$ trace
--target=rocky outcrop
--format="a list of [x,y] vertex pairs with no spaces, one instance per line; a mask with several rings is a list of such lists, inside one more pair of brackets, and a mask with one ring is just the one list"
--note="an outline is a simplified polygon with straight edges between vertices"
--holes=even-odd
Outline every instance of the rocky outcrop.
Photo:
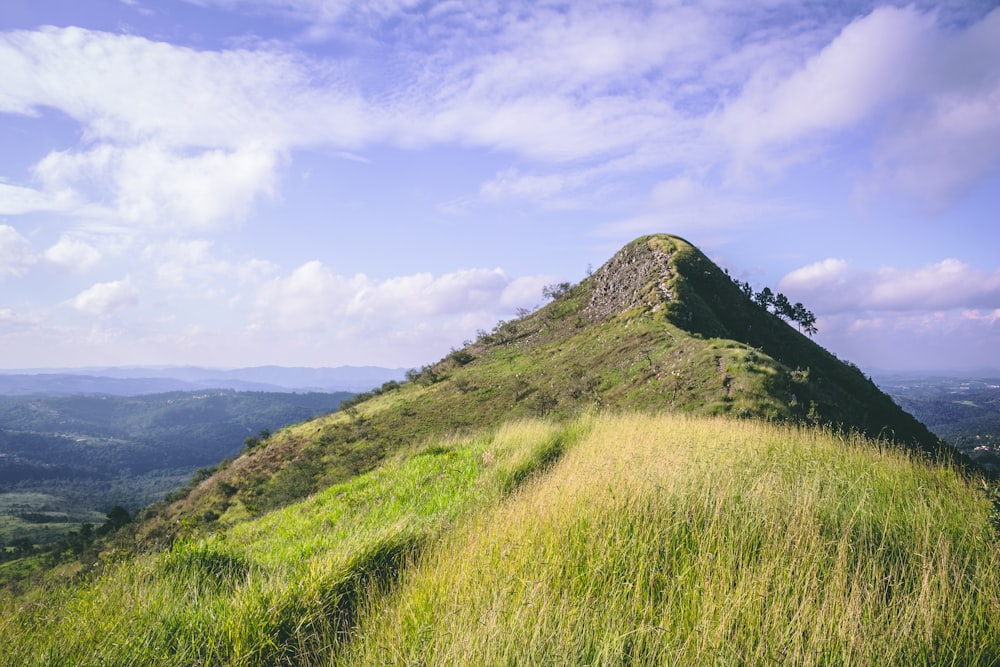
[[660,309],[663,303],[674,299],[669,286],[673,275],[669,262],[671,256],[648,237],[627,246],[614,256],[593,275],[594,286],[590,300],[584,311],[592,320],[602,320],[638,307],[645,307],[654,312]]

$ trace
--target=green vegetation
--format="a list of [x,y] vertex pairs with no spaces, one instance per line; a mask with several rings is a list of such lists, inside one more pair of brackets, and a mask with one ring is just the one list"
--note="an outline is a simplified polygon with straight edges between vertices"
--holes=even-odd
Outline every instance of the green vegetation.
[[497,325],[439,361],[357,397],[337,413],[246,439],[241,455],[194,476],[187,486],[109,535],[93,539],[75,562],[63,561],[37,577],[45,583],[0,597],[0,660],[19,665],[692,664],[1000,665],[1000,570],[995,489],[854,367],[835,358],[749,295],[696,249],[674,236],[638,238],[580,284],[548,287],[548,305]]
[[210,537],[179,541],[164,553],[120,560],[115,553],[104,554],[105,574],[89,585],[19,601],[9,600],[0,617],[0,659],[11,665],[52,664],[95,665],[122,664],[308,664],[344,641],[355,623],[364,596],[397,579],[405,565],[470,510],[497,503],[535,472],[550,464],[585,426],[562,427],[541,423],[515,423],[488,435],[465,440],[441,441],[400,455],[372,473],[329,488],[305,502]]
[[408,373],[406,384],[391,383],[359,398],[341,413],[276,433],[265,447],[249,451],[143,526],[142,538],[155,544],[167,544],[178,535],[194,534],[209,524],[229,525],[271,511],[376,467],[389,454],[414,442],[495,426],[511,419],[531,417],[568,418],[585,410],[652,409],[824,425],[863,432],[874,438],[884,435],[931,456],[954,455],[931,432],[902,410],[855,367],[840,361],[775,315],[753,303],[733,281],[692,246],[675,237],[653,236],[634,241],[578,286],[555,286],[558,298],[537,311],[497,326],[435,364]]
[[[234,392],[226,389],[126,397],[98,395],[58,397],[0,397],[0,582],[18,581],[68,560],[77,560],[77,568],[91,568],[98,559],[98,540],[122,527],[125,518],[156,499],[181,497],[214,472],[219,462],[251,446],[258,446],[270,435],[268,430],[332,411],[352,394]],[[117,520],[110,520],[108,513],[117,511]]]
[[878,379],[878,383],[905,409],[913,414],[945,441],[994,474],[1000,475],[1000,377],[946,377],[888,374]]
[[512,664],[995,664],[1000,657],[1000,558],[987,501],[956,470],[914,459],[902,450],[824,431],[725,419],[628,414],[512,422],[498,429],[405,449],[374,471],[329,488],[308,500],[209,536],[179,541],[162,553],[121,559],[106,553],[104,574],[90,583],[7,600],[0,616],[0,655],[5,664],[147,665]]

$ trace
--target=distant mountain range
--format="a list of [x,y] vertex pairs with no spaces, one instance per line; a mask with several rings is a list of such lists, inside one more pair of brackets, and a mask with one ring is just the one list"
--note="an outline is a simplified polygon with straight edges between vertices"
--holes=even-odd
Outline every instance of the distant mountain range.
[[266,366],[232,369],[225,369],[184,366],[180,367],[96,367],[0,370],[0,395],[14,396],[39,394],[50,395],[101,394],[130,396],[175,391],[188,391],[211,388],[271,392],[336,392],[340,391],[361,392],[380,386],[387,381],[403,379],[406,369],[371,366],[320,368]]

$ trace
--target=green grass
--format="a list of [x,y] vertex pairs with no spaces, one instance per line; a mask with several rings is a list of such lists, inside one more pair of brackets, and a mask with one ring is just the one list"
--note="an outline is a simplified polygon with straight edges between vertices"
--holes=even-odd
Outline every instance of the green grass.
[[192,489],[189,496],[170,506],[158,508],[159,517],[140,525],[143,536],[160,543],[253,518],[375,468],[388,456],[412,443],[496,427],[512,418],[569,418],[590,410],[668,410],[700,415],[730,415],[747,419],[836,425],[878,437],[885,432],[914,449],[934,453],[940,442],[880,391],[854,367],[844,364],[783,321],[750,302],[730,278],[693,247],[674,237],[656,236],[637,240],[565,295],[525,317],[503,324],[428,368],[415,379],[333,415],[280,431],[265,445],[246,452],[207,483]]
[[1000,562],[986,502],[952,471],[915,462],[895,451],[881,451],[862,441],[845,442],[821,431],[800,431],[754,423],[632,416],[601,418],[586,439],[564,456],[551,473],[524,488],[514,501],[480,515],[453,533],[408,576],[404,584],[371,603],[357,638],[334,664],[523,665],[773,664],[956,665],[995,664],[1000,660]]
[[399,453],[371,472],[313,495],[306,500],[205,537],[178,541],[167,552],[137,557],[104,556],[107,569],[93,582],[4,598],[0,607],[0,665],[202,665],[729,664],[987,665],[1000,663],[1000,554],[984,496],[957,472],[864,440],[753,421],[631,414],[580,417],[569,421],[519,420],[479,434],[434,440]]
[[107,569],[98,580],[75,589],[36,590],[23,598],[6,598],[0,618],[0,663],[14,665],[239,665],[310,664],[335,651],[349,638],[360,606],[373,590],[388,587],[401,576],[401,571],[454,522],[473,509],[499,501],[536,472],[551,464],[583,425],[560,426],[538,422],[518,422],[473,439],[443,441],[399,455],[374,472],[331,487],[301,503],[209,537],[180,541],[161,554],[120,559],[106,553]]

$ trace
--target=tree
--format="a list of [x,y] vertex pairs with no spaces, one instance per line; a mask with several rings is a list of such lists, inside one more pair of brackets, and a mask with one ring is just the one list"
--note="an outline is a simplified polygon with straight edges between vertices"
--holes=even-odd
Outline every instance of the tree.
[[106,524],[110,531],[115,531],[126,525],[132,521],[130,514],[126,509],[119,505],[115,505],[107,514],[107,520]]
[[773,300],[774,312],[777,316],[794,321],[793,312],[793,308],[787,297],[781,293],[777,293]]
[[771,289],[765,286],[761,291],[756,293],[753,298],[754,302],[767,311],[774,302],[774,295]]
[[572,287],[571,283],[567,282],[563,282],[544,286],[542,292],[544,298],[551,300],[555,300],[565,295]]
[[816,317],[812,312],[804,309],[804,312],[801,317],[800,322],[804,332],[811,336],[817,333],[818,330],[816,326]]

